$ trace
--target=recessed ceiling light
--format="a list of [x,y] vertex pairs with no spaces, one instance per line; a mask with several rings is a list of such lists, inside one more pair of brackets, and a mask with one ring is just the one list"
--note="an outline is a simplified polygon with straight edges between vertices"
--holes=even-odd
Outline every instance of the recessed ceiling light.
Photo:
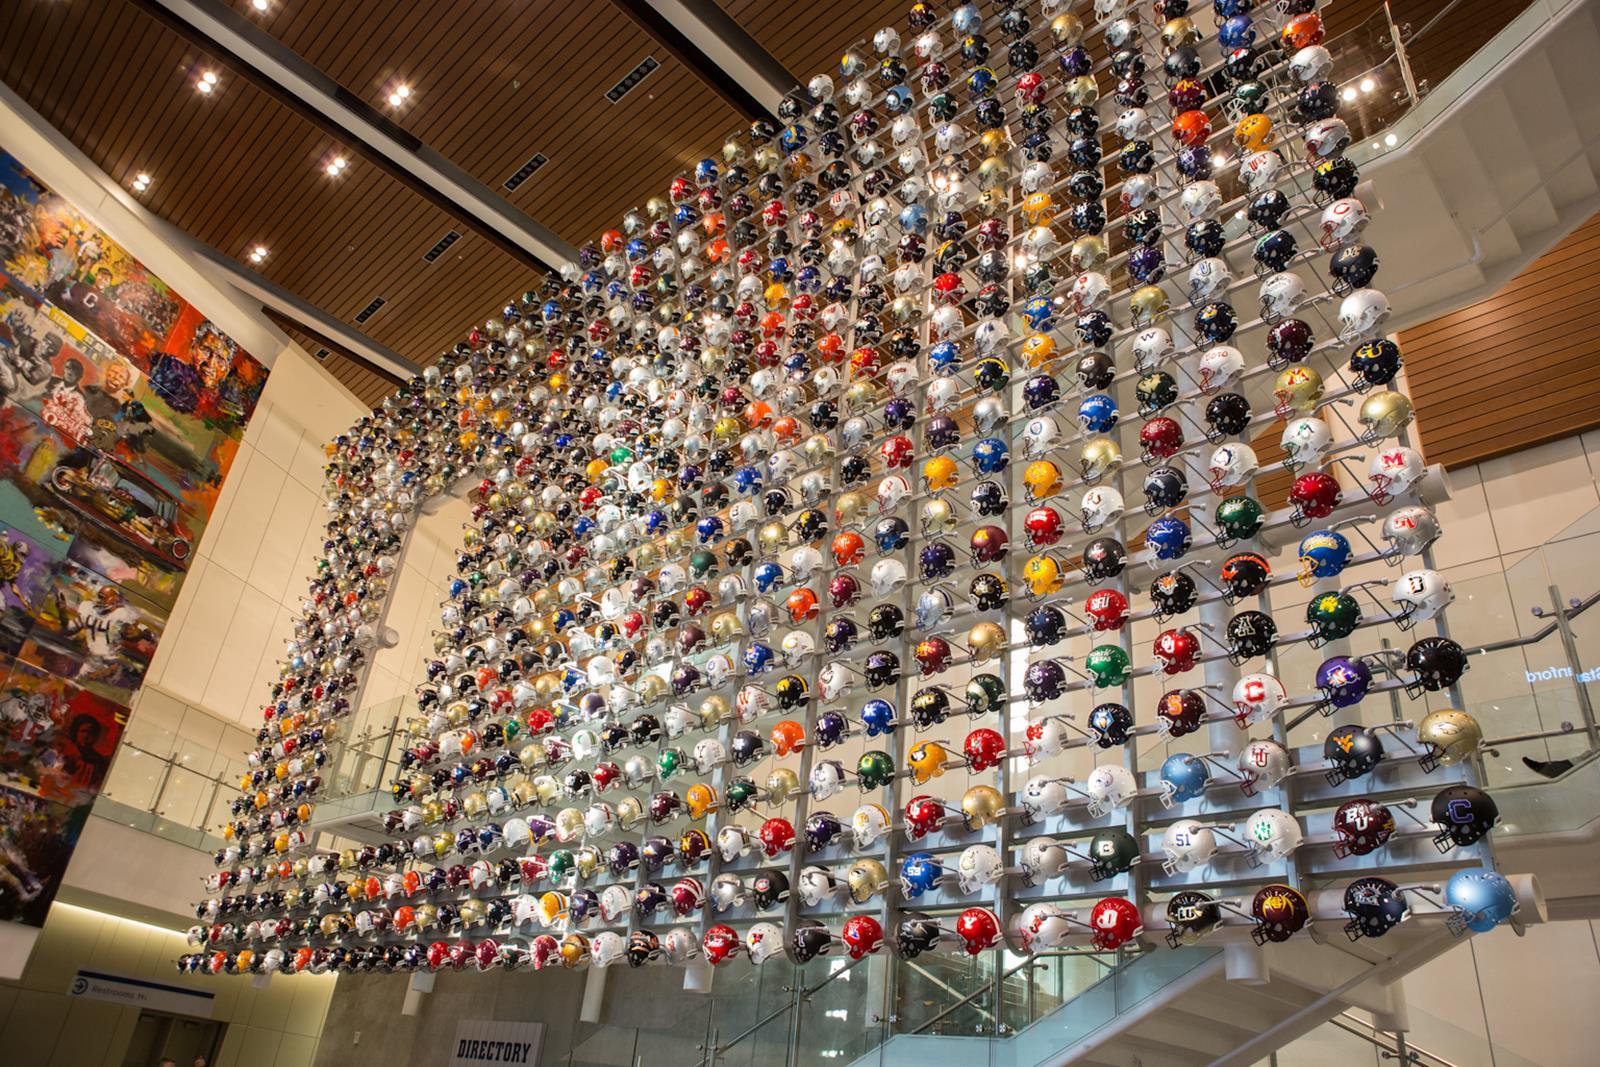
[[394,107],[398,107],[404,104],[411,98],[412,92],[411,88],[405,84],[400,84],[393,90],[389,94],[387,99],[389,104]]
[[349,162],[343,156],[336,156],[329,160],[324,169],[326,174],[331,177],[336,177],[340,176],[347,166]]
[[1360,90],[1364,93],[1370,93],[1377,87],[1374,78],[1368,77],[1362,80],[1360,84]]
[[1342,98],[1346,101],[1352,101],[1356,99],[1358,95],[1356,86],[1346,86],[1341,93]]
[[258,245],[253,248],[249,254],[249,258],[252,263],[260,264],[269,256],[269,250],[264,246]]
[[215,72],[207,70],[201,73],[195,84],[196,91],[209,96],[219,85],[219,79]]
[[149,188],[153,180],[149,174],[140,171],[134,178],[131,183],[131,187],[137,192],[144,192]]
[[1389,147],[1396,147],[1398,140],[1397,135],[1390,133],[1384,137],[1384,144]]
[[253,8],[259,12],[265,12],[269,9],[270,0],[251,0]]

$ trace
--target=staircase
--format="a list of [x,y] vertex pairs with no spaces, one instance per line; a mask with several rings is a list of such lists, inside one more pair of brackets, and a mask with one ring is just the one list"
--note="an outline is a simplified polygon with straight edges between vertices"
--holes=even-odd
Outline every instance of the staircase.
[[1600,98],[1593,93],[1594,57],[1600,54],[1600,4],[1592,0],[1537,0],[1468,62],[1447,77],[1376,140],[1362,142],[1350,150],[1368,182],[1359,194],[1376,208],[1368,241],[1383,253],[1382,287],[1395,306],[1396,329],[1414,325],[1492,295],[1527,265],[1600,209]]

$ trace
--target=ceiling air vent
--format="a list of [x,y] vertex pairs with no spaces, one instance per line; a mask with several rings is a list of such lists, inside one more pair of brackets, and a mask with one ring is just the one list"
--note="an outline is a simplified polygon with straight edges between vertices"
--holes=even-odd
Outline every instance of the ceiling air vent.
[[461,235],[458,231],[450,230],[433,246],[424,254],[424,260],[429,263],[434,262],[457,241],[460,239]]
[[315,358],[320,361],[327,359],[331,353],[329,348],[321,347],[315,352]]
[[614,104],[618,102],[650,74],[659,67],[658,61],[652,56],[647,56],[630,72],[604,93],[609,102]]
[[355,322],[359,324],[365,323],[385,305],[386,299],[382,297],[376,297],[363,309],[355,317]]
[[534,173],[548,162],[548,158],[542,153],[537,153],[507,179],[503,182],[503,187],[508,191],[514,191],[529,179]]

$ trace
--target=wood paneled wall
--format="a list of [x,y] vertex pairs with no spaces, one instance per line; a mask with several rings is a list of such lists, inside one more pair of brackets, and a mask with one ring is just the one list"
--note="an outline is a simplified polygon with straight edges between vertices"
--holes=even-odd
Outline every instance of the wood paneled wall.
[[1451,467],[1463,466],[1600,426],[1600,218],[1597,214],[1492,297],[1400,334],[1400,340],[1427,460]]

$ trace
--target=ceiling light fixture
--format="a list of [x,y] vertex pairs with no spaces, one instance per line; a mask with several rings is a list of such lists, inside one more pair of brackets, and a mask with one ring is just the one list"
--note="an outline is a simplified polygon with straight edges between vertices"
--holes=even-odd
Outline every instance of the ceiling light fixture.
[[263,262],[269,254],[269,250],[264,246],[258,245],[253,248],[249,254],[249,258],[252,263],[259,264]]
[[1344,88],[1341,95],[1344,101],[1348,102],[1353,101],[1357,98],[1358,94],[1356,86],[1351,85]]
[[205,95],[210,94],[218,87],[219,79],[215,72],[208,70],[202,72],[195,84],[196,90]]
[[1360,90],[1364,93],[1371,93],[1376,87],[1376,82],[1372,77],[1366,77],[1360,83]]
[[411,88],[405,84],[400,84],[388,94],[388,103],[393,107],[399,107],[406,103],[410,98],[412,94]]
[[141,193],[148,190],[151,185],[153,180],[149,174],[140,171],[131,182],[131,186],[135,192]]
[[337,177],[341,175],[346,167],[348,162],[343,156],[336,156],[329,161],[324,168],[327,175],[331,177]]
[[252,6],[256,11],[264,13],[269,9],[270,0],[251,0]]

